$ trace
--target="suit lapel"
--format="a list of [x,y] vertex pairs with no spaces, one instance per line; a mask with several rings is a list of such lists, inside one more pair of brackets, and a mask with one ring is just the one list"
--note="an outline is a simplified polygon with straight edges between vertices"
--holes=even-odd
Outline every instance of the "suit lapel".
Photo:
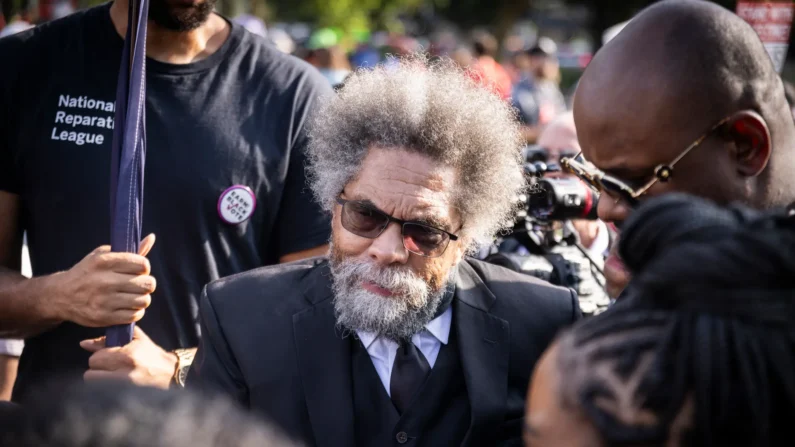
[[469,446],[488,444],[496,435],[495,431],[503,420],[507,397],[510,344],[509,323],[490,314],[489,310],[496,299],[469,264],[465,261],[459,264],[454,305],[455,330],[460,344],[460,353],[471,410],[471,425],[463,444]]
[[309,286],[305,292],[307,298],[314,306],[293,316],[293,323],[299,369],[311,426],[316,445],[321,447],[350,446],[355,444],[352,392],[351,353],[350,341],[344,338],[335,327],[336,323],[330,286],[329,271],[326,264],[315,268],[307,278]]

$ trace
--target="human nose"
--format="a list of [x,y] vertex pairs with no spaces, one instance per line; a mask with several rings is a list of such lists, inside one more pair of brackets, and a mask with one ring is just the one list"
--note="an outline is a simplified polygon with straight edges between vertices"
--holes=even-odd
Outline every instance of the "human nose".
[[373,240],[368,250],[368,254],[373,261],[380,265],[386,266],[397,263],[404,264],[407,262],[409,254],[403,243],[402,228],[399,224],[392,222],[387,227],[378,237]]

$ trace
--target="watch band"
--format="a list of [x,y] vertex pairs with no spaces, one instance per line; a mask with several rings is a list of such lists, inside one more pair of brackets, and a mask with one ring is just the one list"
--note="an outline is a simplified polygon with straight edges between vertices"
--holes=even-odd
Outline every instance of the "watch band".
[[186,382],[188,372],[192,363],[196,352],[196,348],[191,348],[187,349],[177,349],[172,352],[177,356],[178,360],[173,378],[174,382],[181,387],[184,387]]

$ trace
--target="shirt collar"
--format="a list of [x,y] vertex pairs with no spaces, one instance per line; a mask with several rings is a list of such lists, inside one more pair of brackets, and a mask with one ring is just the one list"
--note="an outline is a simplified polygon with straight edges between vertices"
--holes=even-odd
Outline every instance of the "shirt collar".
[[366,350],[369,350],[374,341],[378,338],[377,335],[371,332],[357,331],[356,332],[359,338],[364,346]]
[[592,243],[587,249],[590,254],[598,259],[605,257],[605,253],[609,250],[610,238],[608,229],[605,223],[600,220],[597,220],[598,230],[596,237]]
[[[425,325],[425,329],[444,345],[448,344],[452,321],[452,307],[448,307],[442,314]],[[369,350],[370,346],[379,338],[378,335],[370,332],[356,331],[359,338],[366,349]]]
[[425,329],[429,332],[444,345],[448,344],[449,338],[449,334],[451,329],[452,315],[452,307],[448,307],[444,313],[427,324],[426,323]]

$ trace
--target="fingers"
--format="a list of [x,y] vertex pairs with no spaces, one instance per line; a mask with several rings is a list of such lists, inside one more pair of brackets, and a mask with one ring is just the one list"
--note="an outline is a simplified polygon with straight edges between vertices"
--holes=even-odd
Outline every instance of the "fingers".
[[145,313],[145,308],[136,310],[132,309],[124,309],[118,310],[112,314],[111,319],[113,321],[112,325],[117,325],[128,324],[140,321],[144,317]]
[[140,309],[120,309],[104,314],[99,318],[90,321],[85,325],[89,327],[103,327],[119,325],[125,325],[137,322],[141,320],[144,316],[146,311],[145,307]]
[[[84,340],[80,342],[80,347],[85,350],[94,353],[106,348],[106,337],[102,336],[94,339],[90,339]],[[145,333],[137,324],[134,328],[133,339],[150,340],[148,336]]]
[[125,307],[119,307],[119,310],[128,310],[137,311],[144,310],[150,306],[151,302],[151,295],[146,295],[132,296],[131,298],[127,299],[121,304]]
[[134,367],[134,363],[130,356],[127,355],[123,347],[112,347],[104,349],[93,354],[89,359],[89,369],[101,371],[112,371],[120,369],[128,369]]
[[139,256],[146,256],[154,246],[157,237],[153,233],[148,235],[140,242],[139,247]]
[[97,262],[102,268],[117,273],[135,275],[148,275],[151,271],[151,267],[149,261],[146,257],[137,254],[129,253],[117,253],[105,253],[98,255]]
[[133,337],[133,339],[136,339],[149,340],[149,338],[145,333],[140,327],[140,326],[136,325],[134,328]]
[[99,254],[108,253],[112,250],[110,245],[102,245],[91,252],[89,255]]
[[100,266],[101,269],[110,270],[117,273],[136,275],[148,275],[151,270],[151,266],[146,256],[154,246],[156,238],[154,234],[150,234],[143,239],[139,245],[139,253],[111,252],[111,247],[108,245],[99,246],[86,257]]
[[120,293],[140,295],[150,294],[155,291],[157,284],[156,280],[154,277],[147,275],[135,276],[119,274],[108,274],[107,281],[111,291]]
[[105,337],[99,337],[99,338],[84,340],[80,342],[80,347],[88,351],[93,353],[105,348],[106,344]]
[[[151,233],[144,238],[140,241],[139,246],[138,254],[141,256],[146,256],[150,252],[154,245],[156,240],[156,237],[154,233]],[[111,252],[111,245],[103,245],[93,250],[90,254],[102,254]]]

